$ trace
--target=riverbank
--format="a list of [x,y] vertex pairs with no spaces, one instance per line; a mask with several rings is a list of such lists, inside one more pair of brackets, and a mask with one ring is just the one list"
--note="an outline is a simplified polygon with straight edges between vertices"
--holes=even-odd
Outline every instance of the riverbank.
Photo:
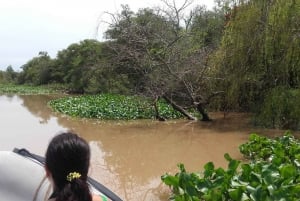
[[[147,119],[155,119],[158,117],[165,119],[177,119],[184,118],[182,114],[174,110],[170,105],[163,101],[157,101],[156,106],[154,104],[149,98],[138,96],[128,96],[112,94],[107,94],[87,95],[83,94],[81,95],[69,95],[51,100],[48,105],[55,111],[72,117],[85,118],[94,118],[104,120],[124,120]],[[36,95],[39,94],[62,94],[65,92],[65,88],[60,85],[48,85],[36,86],[24,85],[2,84],[0,86],[0,94]],[[156,113],[159,112],[159,115]]]
[[61,85],[54,85],[56,84],[48,85],[35,86],[29,85],[24,85],[6,84],[0,84],[0,94],[10,94],[29,95],[36,94],[50,94],[63,93],[64,89],[65,88]]

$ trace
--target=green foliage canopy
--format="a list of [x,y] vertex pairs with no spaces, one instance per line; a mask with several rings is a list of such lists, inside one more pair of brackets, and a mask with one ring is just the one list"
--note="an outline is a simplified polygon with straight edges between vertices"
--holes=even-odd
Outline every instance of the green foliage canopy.
[[300,65],[299,61],[300,49],[300,40],[299,33],[300,27],[299,23],[300,15],[300,0],[279,0],[275,1],[263,0],[260,1],[252,0],[250,1],[242,1],[235,5],[226,15],[227,20],[226,27],[220,47],[214,58],[219,74],[225,78],[226,82],[220,83],[226,92],[225,102],[229,107],[239,109],[246,111],[257,111],[257,106],[263,102],[265,93],[274,87],[281,86],[295,88],[299,88],[299,75]]

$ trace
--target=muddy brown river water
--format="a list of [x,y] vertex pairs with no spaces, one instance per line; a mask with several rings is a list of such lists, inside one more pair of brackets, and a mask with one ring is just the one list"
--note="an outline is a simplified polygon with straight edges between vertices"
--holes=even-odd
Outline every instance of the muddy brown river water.
[[0,95],[0,150],[11,150],[15,147],[28,149],[35,153],[43,155],[51,137],[64,130],[71,130],[78,133],[89,142],[92,152],[91,168],[90,172],[92,176],[117,194],[126,201],[167,201],[170,192],[168,188],[161,183],[160,176],[167,172],[176,174],[178,163],[184,163],[187,171],[200,171],[205,163],[213,161],[216,166],[226,167],[227,163],[223,157],[224,153],[229,153],[233,158],[242,159],[237,147],[248,139],[249,133],[256,132],[273,137],[282,135],[285,131],[277,130],[258,129],[250,126],[248,115],[238,113],[228,114],[225,119],[221,113],[212,113],[213,122],[194,122],[183,120],[160,122],[150,120],[128,121],[104,121],[85,119],[76,119],[55,113],[47,106],[47,102],[56,97],[49,95],[29,95],[25,96],[13,95]]

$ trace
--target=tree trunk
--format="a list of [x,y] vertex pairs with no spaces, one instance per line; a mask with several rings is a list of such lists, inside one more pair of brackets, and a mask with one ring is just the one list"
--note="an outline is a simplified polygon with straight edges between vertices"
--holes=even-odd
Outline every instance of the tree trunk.
[[166,119],[162,116],[159,114],[159,110],[157,104],[157,102],[159,98],[157,96],[154,100],[154,104],[153,102],[155,113],[155,118],[159,120],[160,121],[165,121]]
[[166,103],[169,103],[174,109],[178,111],[190,120],[198,120],[196,119],[198,118],[194,117],[185,110],[180,106],[178,105],[174,102],[168,97],[165,95],[161,96],[168,102]]
[[197,104],[197,108],[196,106],[198,112],[202,115],[202,117],[201,121],[211,121],[211,120],[208,115],[208,114],[205,110],[202,104]]

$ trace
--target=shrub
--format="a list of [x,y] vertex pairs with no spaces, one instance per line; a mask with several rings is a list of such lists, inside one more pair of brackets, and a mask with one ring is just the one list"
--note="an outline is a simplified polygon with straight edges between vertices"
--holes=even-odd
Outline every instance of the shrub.
[[258,113],[255,118],[256,124],[268,127],[284,129],[291,129],[296,130],[300,129],[300,90],[298,89],[289,89],[282,87],[278,87],[273,89],[267,94],[263,104],[260,108]]

